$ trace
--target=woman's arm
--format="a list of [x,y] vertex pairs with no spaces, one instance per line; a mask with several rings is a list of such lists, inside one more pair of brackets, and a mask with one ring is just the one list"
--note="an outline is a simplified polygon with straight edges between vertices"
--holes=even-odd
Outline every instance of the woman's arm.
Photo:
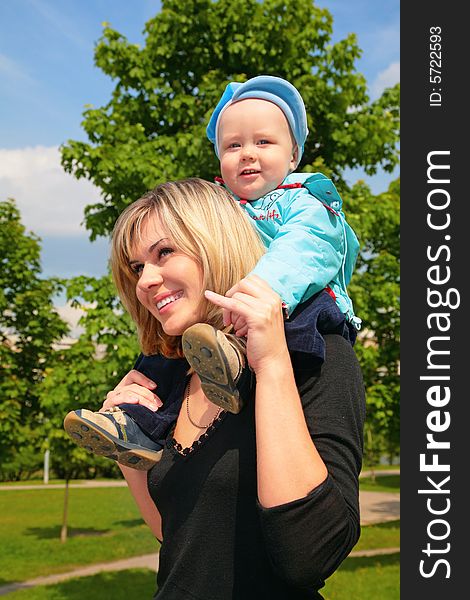
[[[325,361],[322,366],[299,372],[298,367],[293,367],[296,373],[306,420],[312,439],[328,470],[328,478],[305,497],[290,503],[270,508],[260,508],[260,517],[265,539],[266,548],[276,569],[281,576],[295,585],[308,586],[317,585],[335,571],[357,542],[360,532],[359,501],[359,473],[361,468],[363,427],[365,412],[364,386],[358,362],[350,343],[338,335],[325,336],[326,352]],[[297,457],[291,456],[292,463]]]
[[297,365],[292,369],[285,342],[281,310],[270,288],[266,289],[250,276],[229,292],[233,296],[226,298],[206,294],[208,298],[221,306],[236,319],[238,313],[243,313],[248,323],[247,350],[248,361],[256,373],[257,384],[255,413],[256,417],[258,488],[260,517],[267,551],[279,575],[296,587],[309,589],[321,586],[323,580],[332,573],[349,553],[359,537],[359,501],[358,482],[362,453],[362,435],[365,407],[364,388],[358,363],[350,344],[339,335],[326,336],[326,360],[322,366]]
[[[107,394],[107,399],[103,402],[102,410],[107,410],[124,403],[134,403],[143,405],[153,411],[157,410],[163,403],[152,390],[157,386],[153,381],[138,371],[134,369],[127,373],[115,388]],[[147,472],[133,469],[117,463],[125,479],[144,520],[158,540],[162,542],[162,530],[161,517],[148,491],[147,484]]]
[[125,478],[129,488],[144,520],[149,527],[156,538],[162,542],[162,527],[161,516],[154,503],[149,493],[147,485],[147,472],[143,471],[139,471],[122,465],[117,463]]
[[265,281],[251,274],[228,292],[229,298],[208,293],[207,298],[230,312],[244,317],[247,324],[247,359],[256,376],[256,404],[255,409],[256,423],[258,497],[262,507],[272,507],[304,497],[327,478],[327,469],[312,440],[305,419],[285,339],[281,300]]

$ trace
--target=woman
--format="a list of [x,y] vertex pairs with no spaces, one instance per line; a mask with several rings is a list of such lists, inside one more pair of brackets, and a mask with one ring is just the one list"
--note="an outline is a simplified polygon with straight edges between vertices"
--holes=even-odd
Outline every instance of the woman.
[[[195,179],[161,185],[126,209],[118,219],[113,235],[112,270],[122,302],[136,322],[143,352],[181,358],[181,336],[193,323],[204,322],[221,330],[224,315],[233,321],[241,314],[248,325],[246,354],[257,384],[247,381],[244,393],[254,396],[238,416],[224,411],[207,400],[195,371],[175,382],[173,393],[183,400],[177,421],[167,440],[160,460],[148,473],[120,466],[146,523],[162,543],[155,598],[163,600],[298,599],[323,597],[317,592],[354,546],[359,536],[358,475],[361,467],[364,396],[360,370],[350,344],[339,335],[326,335],[326,359],[322,366],[302,363],[297,356],[292,365],[285,341],[281,300],[264,281],[255,276],[243,277],[251,271],[264,250],[253,229],[238,206],[223,189],[201,180]],[[143,376],[133,371],[107,396],[103,410],[134,400]]]

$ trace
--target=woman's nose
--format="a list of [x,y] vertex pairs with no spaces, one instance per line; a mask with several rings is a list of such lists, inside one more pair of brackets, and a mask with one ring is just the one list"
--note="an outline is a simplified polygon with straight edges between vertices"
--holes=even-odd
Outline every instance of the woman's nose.
[[138,281],[138,285],[142,290],[147,290],[155,286],[160,286],[163,280],[161,269],[157,266],[153,264],[148,263],[144,265]]

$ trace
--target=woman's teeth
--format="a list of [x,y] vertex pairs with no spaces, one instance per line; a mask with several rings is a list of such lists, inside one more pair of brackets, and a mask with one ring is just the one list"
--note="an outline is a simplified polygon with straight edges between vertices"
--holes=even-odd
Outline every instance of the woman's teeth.
[[160,310],[165,306],[170,303],[175,301],[181,297],[182,297],[183,293],[184,292],[179,292],[179,293],[172,295],[166,297],[160,301],[156,304],[158,310]]

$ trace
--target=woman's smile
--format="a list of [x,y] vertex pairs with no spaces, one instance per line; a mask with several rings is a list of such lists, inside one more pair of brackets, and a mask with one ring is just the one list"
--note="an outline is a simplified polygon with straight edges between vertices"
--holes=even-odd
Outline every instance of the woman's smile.
[[183,296],[183,290],[176,292],[172,292],[165,294],[161,294],[155,298],[155,304],[160,314],[166,309],[164,308],[169,308],[171,303],[172,304],[178,300]]
[[195,259],[181,251],[162,226],[159,219],[155,215],[142,227],[142,235],[132,253],[131,266],[138,275],[136,286],[136,296],[139,301],[161,324],[165,332],[169,335],[182,335],[186,328],[200,321],[202,317],[202,307],[203,291],[201,266]]

